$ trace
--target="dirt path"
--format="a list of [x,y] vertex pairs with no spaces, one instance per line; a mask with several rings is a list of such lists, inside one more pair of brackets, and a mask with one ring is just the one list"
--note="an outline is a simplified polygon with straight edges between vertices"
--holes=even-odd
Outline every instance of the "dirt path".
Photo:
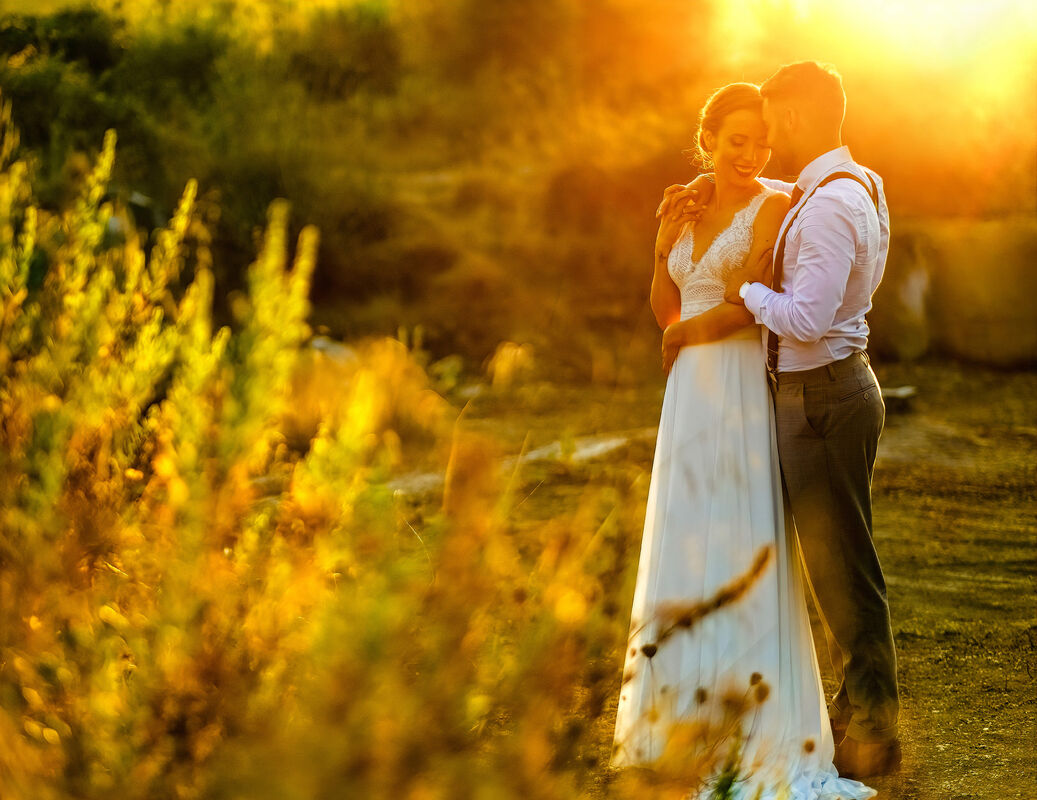
[[884,797],[908,800],[1005,800],[1037,797],[1037,509],[1034,502],[1037,474],[1037,376],[965,371],[953,368],[887,369],[886,380],[909,379],[921,389],[913,413],[890,417],[883,438],[874,491],[877,547],[885,570],[898,654],[905,764],[899,776],[874,783]]
[[[507,457],[501,460],[500,469],[505,472],[512,470],[520,463],[532,463],[542,461],[556,461],[562,459],[578,462],[604,457],[633,442],[654,441],[658,427],[648,427],[631,431],[619,431],[603,434],[580,437],[569,443],[558,440],[517,455]],[[389,481],[387,485],[392,490],[406,494],[419,494],[441,489],[444,479],[444,473],[436,471],[409,473]]]
[[[907,411],[888,414],[876,468],[874,506],[876,543],[887,579],[902,695],[901,733],[906,758],[899,775],[870,781],[883,800],[1032,800],[1037,797],[1037,540],[1037,373],[1008,374],[941,364],[875,368],[884,386],[915,384],[919,392]],[[660,396],[643,388],[599,397],[582,390],[545,399],[534,392],[515,401],[496,400],[473,415],[508,442],[517,443],[528,429],[537,432],[540,442],[556,439],[564,432],[589,435],[571,437],[570,453],[599,463],[623,461],[650,471]],[[535,486],[534,501],[546,516],[570,500],[575,487],[554,486],[550,477]],[[833,691],[823,637],[818,626],[814,629],[827,689]],[[639,431],[641,440],[623,448],[619,435],[595,433],[620,428]],[[615,714],[614,703],[597,724],[606,748]],[[551,461],[562,453],[556,441],[526,454]]]

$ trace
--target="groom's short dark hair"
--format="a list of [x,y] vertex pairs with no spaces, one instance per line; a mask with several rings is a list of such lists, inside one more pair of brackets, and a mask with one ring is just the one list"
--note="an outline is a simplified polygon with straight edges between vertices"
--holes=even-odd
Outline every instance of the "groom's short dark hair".
[[845,113],[846,99],[841,76],[833,66],[812,61],[803,61],[783,66],[760,86],[762,98],[789,102],[793,106],[809,112],[819,120],[833,124],[837,127],[841,126]]

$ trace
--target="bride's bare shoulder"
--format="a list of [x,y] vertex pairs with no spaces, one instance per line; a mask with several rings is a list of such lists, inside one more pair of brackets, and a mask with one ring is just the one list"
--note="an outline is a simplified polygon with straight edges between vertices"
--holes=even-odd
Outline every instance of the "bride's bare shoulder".
[[770,191],[762,204],[755,220],[755,226],[757,230],[763,230],[779,228],[790,207],[790,196],[780,191]]
[[787,211],[790,205],[791,200],[790,195],[786,192],[768,185],[757,180],[766,196],[764,206],[769,205],[783,207]]

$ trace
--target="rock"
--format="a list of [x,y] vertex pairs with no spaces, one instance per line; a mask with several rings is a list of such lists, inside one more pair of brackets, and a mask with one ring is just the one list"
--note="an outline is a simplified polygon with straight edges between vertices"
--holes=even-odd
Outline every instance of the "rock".
[[912,399],[917,395],[917,389],[913,386],[907,385],[907,386],[884,388],[882,390],[882,396],[887,413],[902,413],[910,409]]
[[993,366],[1014,367],[1037,364],[1037,220],[1026,218],[977,221],[950,221],[934,226],[931,237],[939,259],[931,271],[933,285],[932,310],[934,335],[943,351],[957,357]]
[[869,349],[888,359],[910,362],[922,357],[929,351],[932,339],[930,330],[929,301],[931,286],[929,266],[933,261],[933,249],[926,235],[908,231],[902,234],[892,236],[885,274],[873,300],[873,307],[866,317],[870,326]]
[[934,349],[957,358],[998,367],[1020,367],[1037,364],[1037,220],[1028,216],[990,220],[951,219],[908,222],[893,228],[887,269],[868,318],[872,331],[870,347],[885,357],[911,361]]

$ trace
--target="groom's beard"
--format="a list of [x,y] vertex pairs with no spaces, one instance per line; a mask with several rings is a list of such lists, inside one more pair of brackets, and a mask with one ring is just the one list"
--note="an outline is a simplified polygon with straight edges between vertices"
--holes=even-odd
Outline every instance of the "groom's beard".
[[793,179],[798,178],[798,172],[793,154],[790,152],[779,152],[775,149],[771,155],[777,160],[779,168],[784,176]]

